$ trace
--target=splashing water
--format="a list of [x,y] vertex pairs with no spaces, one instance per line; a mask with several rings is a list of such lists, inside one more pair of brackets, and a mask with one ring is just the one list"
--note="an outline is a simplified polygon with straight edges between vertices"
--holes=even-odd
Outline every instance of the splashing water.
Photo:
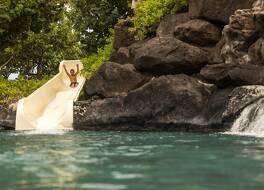
[[229,134],[233,134],[251,136],[264,137],[264,99],[261,99],[248,106],[242,111],[240,115],[234,123],[232,127],[230,132],[227,133]]

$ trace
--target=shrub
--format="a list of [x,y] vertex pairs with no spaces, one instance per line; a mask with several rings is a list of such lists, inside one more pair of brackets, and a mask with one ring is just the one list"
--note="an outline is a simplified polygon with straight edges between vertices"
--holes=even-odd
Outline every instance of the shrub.
[[188,0],[142,0],[138,5],[135,10],[135,16],[133,17],[134,23],[134,27],[130,30],[137,33],[136,38],[138,40],[142,40],[146,38],[146,37],[153,36],[156,31],[157,26],[163,16],[170,14],[174,14],[178,12],[182,12],[187,11],[188,7]]
[[23,78],[20,78],[16,80],[7,80],[0,77],[0,105],[2,105],[6,106],[19,100],[20,98],[25,97],[29,95],[41,86],[46,82],[47,82],[47,79],[39,80],[27,80]]

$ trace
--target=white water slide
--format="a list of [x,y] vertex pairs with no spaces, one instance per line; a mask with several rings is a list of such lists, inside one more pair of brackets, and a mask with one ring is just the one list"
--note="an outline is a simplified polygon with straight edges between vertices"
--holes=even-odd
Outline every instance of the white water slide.
[[79,75],[77,77],[79,85],[75,88],[70,88],[70,81],[65,71],[64,72],[63,64],[65,64],[68,71],[72,69],[77,70],[76,66],[79,64],[80,71],[83,67],[82,63],[78,60],[72,60],[70,61],[61,61],[59,68],[59,73],[41,87],[34,92],[29,96],[20,100],[19,100],[17,109],[16,124],[16,130],[47,130],[66,129],[71,130],[73,122],[73,102],[77,100],[85,82],[85,78]]

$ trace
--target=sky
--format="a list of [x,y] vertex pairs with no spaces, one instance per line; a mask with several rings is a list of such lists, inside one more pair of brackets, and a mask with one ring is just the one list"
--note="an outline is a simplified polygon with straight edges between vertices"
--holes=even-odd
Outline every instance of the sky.
[[14,80],[18,78],[19,74],[20,73],[13,73],[9,75],[8,80]]

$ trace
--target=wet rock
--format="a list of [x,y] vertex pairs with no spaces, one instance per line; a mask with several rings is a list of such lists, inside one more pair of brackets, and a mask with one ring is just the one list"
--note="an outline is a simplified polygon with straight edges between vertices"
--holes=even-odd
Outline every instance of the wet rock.
[[159,25],[158,29],[157,30],[157,36],[160,37],[170,36],[172,37],[174,32],[174,28],[179,25],[185,23],[189,21],[190,19],[188,15],[188,13],[179,13],[181,14],[170,15],[166,15],[162,20]]
[[196,19],[177,26],[176,27],[174,31],[174,36],[178,39],[184,41],[184,42],[194,44],[200,46],[212,46],[219,42],[221,38],[221,28],[207,21],[203,20]]
[[129,31],[129,28],[133,26],[133,22],[129,20],[125,20],[125,21],[119,23],[115,25],[114,30],[115,31],[114,34],[115,34],[114,39],[114,48],[117,49],[121,48],[122,47],[127,47],[134,43],[135,42],[134,33]]
[[208,65],[203,68],[200,73],[205,79],[215,84],[219,87],[223,88],[229,86],[257,85],[264,85],[264,67],[250,64],[241,64],[243,65],[235,64],[231,64],[221,63],[223,64]]
[[189,16],[192,18],[201,18],[206,20],[220,22],[226,24],[228,23],[229,19],[229,18],[236,10],[240,9],[244,9],[251,8],[253,3],[256,1],[254,0],[189,0]]
[[203,50],[197,47],[193,46],[171,37],[157,37],[152,39],[151,39],[141,45],[141,47],[135,50],[135,55],[134,64],[137,69],[144,72],[148,72],[156,75],[177,74],[182,73],[189,74],[198,73],[203,66],[207,64],[210,58],[208,54]]
[[97,96],[103,98],[116,97],[126,95],[128,92],[141,86],[149,80],[149,77],[145,76],[141,74],[136,71],[133,65],[129,64],[121,65],[113,62],[109,62],[104,64],[103,64],[101,68],[99,69],[95,75],[91,77],[91,79],[86,81],[85,87],[85,91],[88,96],[88,97]]
[[253,85],[251,86],[244,86],[235,88],[231,93],[229,97],[229,99],[224,112],[223,115],[223,119],[225,120],[229,120],[234,118],[246,107],[259,99],[264,97],[264,86]]

